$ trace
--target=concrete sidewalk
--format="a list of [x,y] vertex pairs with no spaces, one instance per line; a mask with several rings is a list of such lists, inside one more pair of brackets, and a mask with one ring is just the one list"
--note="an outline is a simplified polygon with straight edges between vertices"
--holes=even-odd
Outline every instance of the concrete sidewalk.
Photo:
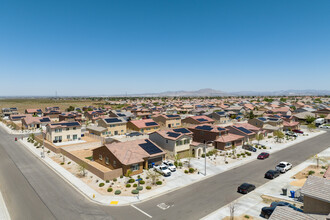
[[[315,163],[310,160],[306,160],[306,161],[294,167],[289,171],[259,187],[254,191],[247,194],[232,202],[232,204],[235,204],[235,216],[246,215],[252,216],[255,219],[264,219],[260,217],[261,209],[266,206],[269,206],[269,204],[264,203],[260,195],[266,195],[274,197],[285,200],[296,201],[289,196],[290,189],[294,191],[300,188],[295,186],[290,185],[290,182],[296,180],[290,177],[304,169],[310,165],[315,165]],[[212,220],[218,220],[230,215],[230,209],[229,204],[204,217],[203,219]],[[330,147],[323,151],[318,154],[319,156],[330,157]],[[282,188],[287,188],[288,192],[287,196],[282,196]]]
[[1,190],[0,193],[0,219],[3,220],[9,220],[11,219],[5,203],[3,198],[2,195]]

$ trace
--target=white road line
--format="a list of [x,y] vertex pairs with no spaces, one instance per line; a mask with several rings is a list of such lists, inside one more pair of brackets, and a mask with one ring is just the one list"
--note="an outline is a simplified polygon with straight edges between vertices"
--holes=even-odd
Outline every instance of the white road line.
[[136,209],[150,218],[152,218],[152,216],[140,209],[134,205],[132,204],[131,206]]

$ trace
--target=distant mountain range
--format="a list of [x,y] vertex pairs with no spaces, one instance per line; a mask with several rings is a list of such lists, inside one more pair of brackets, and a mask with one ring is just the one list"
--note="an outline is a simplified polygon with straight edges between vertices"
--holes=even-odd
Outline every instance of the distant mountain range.
[[305,95],[309,96],[309,95],[313,96],[322,95],[330,95],[330,90],[291,90],[269,91],[249,91],[229,92],[225,92],[223,91],[206,88],[207,89],[202,89],[195,91],[170,91],[158,93],[133,94],[127,96],[144,97],[162,97],[166,96],[171,97],[177,96],[186,97],[192,97],[213,96],[294,96]]

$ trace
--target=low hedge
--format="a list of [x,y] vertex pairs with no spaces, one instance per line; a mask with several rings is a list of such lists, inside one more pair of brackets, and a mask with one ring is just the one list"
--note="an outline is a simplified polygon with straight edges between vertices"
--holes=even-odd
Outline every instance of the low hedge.
[[158,181],[157,180],[156,185],[162,185],[162,181]]
[[137,184],[133,184],[133,187],[137,187]]
[[137,189],[133,190],[130,192],[133,194],[138,194],[139,192],[139,190],[135,190]]
[[132,187],[131,186],[131,184],[126,184],[126,188]]
[[140,191],[143,190],[143,186],[139,186],[135,189]]
[[104,183],[100,183],[99,186],[99,187],[103,187],[105,184]]
[[194,173],[195,169],[193,168],[189,168],[189,173]]
[[140,182],[141,185],[145,184],[145,182],[146,181],[142,180]]
[[134,183],[136,181],[133,179],[129,179],[128,183],[129,182],[130,183]]
[[121,194],[121,190],[116,190],[115,193],[115,195],[117,195]]
[[146,189],[149,190],[153,187],[150,186],[146,186]]
[[107,189],[108,192],[112,192],[113,190],[111,187]]

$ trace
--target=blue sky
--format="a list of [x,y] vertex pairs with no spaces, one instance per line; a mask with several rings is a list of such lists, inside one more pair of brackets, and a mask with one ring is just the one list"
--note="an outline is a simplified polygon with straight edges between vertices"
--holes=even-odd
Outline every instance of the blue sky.
[[103,95],[181,90],[197,90],[203,88],[211,88],[226,91],[269,91],[291,89],[330,89],[330,1],[278,0],[243,1],[199,0],[128,1],[52,0],[27,1],[1,0],[0,8],[0,96],[13,95],[54,95],[56,90],[59,95]]

